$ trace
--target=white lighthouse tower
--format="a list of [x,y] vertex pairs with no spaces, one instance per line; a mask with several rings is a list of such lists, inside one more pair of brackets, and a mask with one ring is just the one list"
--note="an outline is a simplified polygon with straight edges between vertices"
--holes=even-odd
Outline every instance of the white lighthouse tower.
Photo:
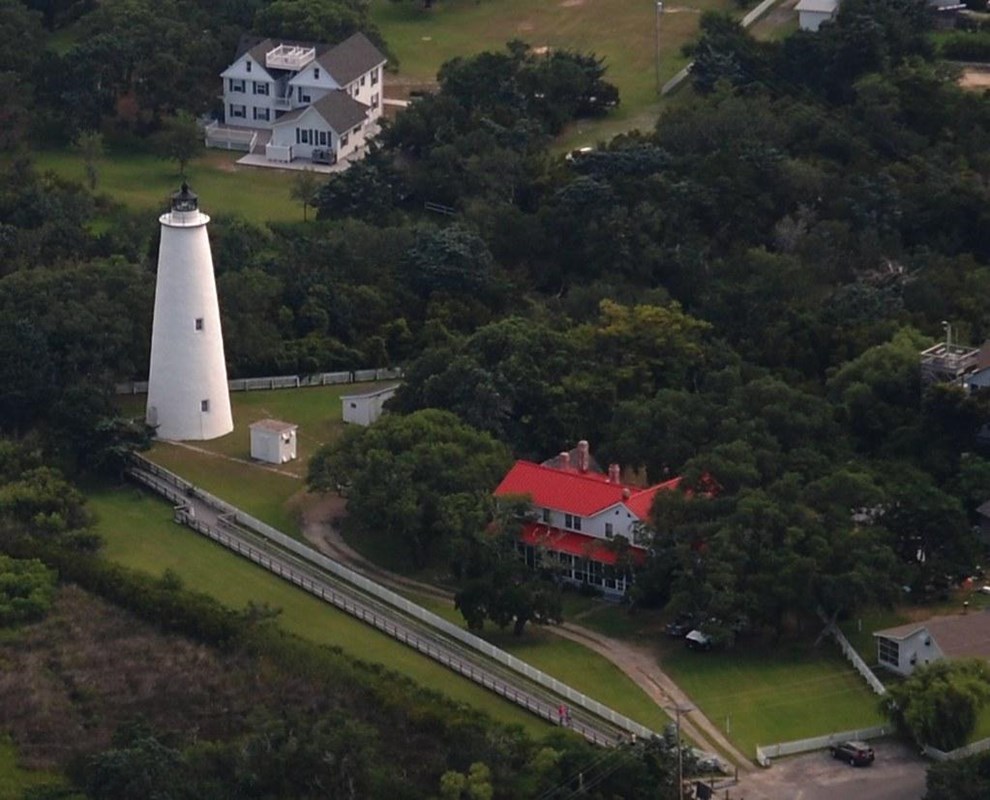
[[149,425],[156,426],[158,438],[174,440],[208,440],[227,434],[233,430],[218,301],[211,251],[206,227],[210,218],[198,210],[197,197],[184,182],[180,191],[172,195],[171,210],[160,217],[161,230],[152,337],[146,419]]

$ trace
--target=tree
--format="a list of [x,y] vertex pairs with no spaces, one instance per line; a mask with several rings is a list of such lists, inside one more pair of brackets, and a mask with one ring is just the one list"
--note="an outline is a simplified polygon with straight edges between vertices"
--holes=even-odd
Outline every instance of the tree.
[[990,702],[990,667],[984,660],[974,659],[942,660],[916,668],[906,681],[890,686],[888,694],[881,702],[881,711],[896,724],[903,735],[907,736],[920,746],[929,745],[945,751],[962,746],[974,730],[979,712]]
[[316,205],[318,194],[320,190],[320,182],[315,172],[310,167],[296,173],[293,177],[290,189],[290,197],[301,204],[303,209],[304,221],[307,221],[307,213],[308,207]]
[[95,190],[99,178],[98,169],[98,162],[102,160],[106,153],[102,132],[94,131],[82,131],[76,138],[74,145],[82,158],[90,190]]
[[984,752],[970,757],[948,761],[931,763],[928,769],[926,783],[928,789],[923,800],[983,800],[990,795],[990,753]]
[[462,495],[467,502],[483,503],[508,468],[509,460],[507,449],[489,436],[466,425],[449,412],[430,409],[403,416],[389,413],[369,428],[349,428],[337,443],[321,448],[309,463],[308,486],[315,491],[342,491],[347,496],[349,514],[366,530],[377,530],[391,541],[398,552],[407,553],[417,565],[423,565],[436,555],[438,543],[451,534],[444,526],[443,507],[453,496]]
[[0,627],[37,620],[44,616],[50,607],[54,597],[56,581],[56,574],[37,559],[23,560],[0,555]]
[[180,177],[185,178],[187,164],[200,153],[204,147],[203,136],[196,118],[187,111],[178,111],[175,116],[165,120],[162,131],[156,135],[156,144],[159,156],[166,160],[175,161],[178,165]]

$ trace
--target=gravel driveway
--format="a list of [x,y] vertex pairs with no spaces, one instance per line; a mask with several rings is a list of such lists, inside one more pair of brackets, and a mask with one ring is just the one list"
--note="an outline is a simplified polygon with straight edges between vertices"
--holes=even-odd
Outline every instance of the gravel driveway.
[[880,740],[872,742],[876,755],[876,762],[870,767],[854,767],[833,759],[827,751],[818,751],[775,761],[769,769],[741,777],[739,785],[730,790],[731,800],[845,800],[921,800],[925,792],[926,761],[918,756],[914,750],[899,742]]

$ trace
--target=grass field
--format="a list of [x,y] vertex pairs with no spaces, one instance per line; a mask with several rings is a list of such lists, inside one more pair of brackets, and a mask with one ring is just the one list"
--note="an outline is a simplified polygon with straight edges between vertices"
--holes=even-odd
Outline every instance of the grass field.
[[[303,482],[309,459],[319,446],[336,438],[342,431],[340,395],[366,390],[373,384],[350,384],[341,386],[230,393],[235,429],[232,433],[214,440],[194,443],[195,449],[158,441],[145,456],[289,535],[299,536],[298,507],[305,489]],[[264,418],[274,418],[298,424],[298,459],[272,470],[257,463],[241,463],[250,459],[250,423]],[[118,402],[122,412],[130,416],[141,416],[144,410],[145,395],[119,397]]]
[[[484,639],[607,705],[619,712],[655,730],[661,730],[670,720],[660,707],[656,706],[635,684],[612,663],[579,644],[561,637],[542,627],[529,625],[523,637],[516,637],[508,630],[502,631],[489,624],[481,634]],[[433,597],[403,592],[407,597],[452,623],[466,628],[463,617],[452,605]]]
[[[619,87],[621,106],[603,120],[578,122],[557,143],[565,148],[602,141],[631,128],[653,129],[660,107],[657,88],[657,62],[655,2],[619,0],[439,0],[430,11],[422,9],[421,3],[372,0],[371,15],[399,60],[399,72],[390,81],[432,82],[440,65],[453,57],[470,55],[487,50],[501,50],[508,41],[519,38],[534,47],[568,48],[604,56],[608,68],[607,79]],[[680,46],[696,37],[701,11],[714,9],[734,10],[736,6],[727,0],[686,0],[676,4],[668,3],[660,21],[659,70],[662,85],[688,61],[681,55]]]
[[243,608],[250,601],[265,602],[282,610],[279,622],[286,630],[320,644],[337,645],[356,658],[385,665],[422,685],[483,710],[503,722],[522,725],[537,736],[549,729],[547,724],[390,639],[384,635],[325,604],[245,560],[239,558],[174,522],[170,506],[130,486],[114,489],[89,491],[90,504],[99,517],[97,529],[106,542],[105,556],[128,567],[159,576],[168,567],[180,575],[186,588],[206,593],[231,608]]
[[877,700],[860,677],[829,642],[817,650],[807,647],[778,647],[755,651],[738,649],[723,653],[690,651],[680,646],[672,646],[662,659],[662,665],[713,722],[721,727],[746,755],[754,757],[757,744],[769,744],[881,724]]
[[16,759],[16,750],[9,738],[0,734],[0,800],[19,800],[22,796],[23,792],[33,787],[50,786],[61,786],[62,782],[57,775],[48,772],[28,771],[18,767]]
[[[283,610],[279,621],[287,630],[322,644],[334,644],[360,659],[385,664],[422,684],[487,711],[502,721],[524,724],[534,734],[547,730],[545,724],[340,612],[172,522],[170,506],[133,487],[89,491],[90,502],[99,517],[98,530],[106,542],[106,556],[124,565],[156,575],[171,567],[181,576],[188,588],[209,594],[230,607],[241,608],[250,600],[266,602]],[[603,658],[587,649],[534,629],[521,639],[492,632],[495,643],[551,674],[648,726],[659,728],[667,721],[663,714],[635,684]],[[433,599],[431,609],[461,623],[455,610]]]
[[[203,211],[211,215],[237,215],[257,224],[273,221],[302,221],[302,207],[290,199],[289,194],[293,173],[282,170],[240,166],[234,162],[243,154],[209,149],[187,166],[187,180],[200,197]],[[109,196],[133,210],[165,210],[172,192],[177,190],[181,180],[174,162],[163,160],[152,154],[119,151],[110,147],[106,157],[98,163],[99,179],[96,191]],[[40,171],[50,170],[63,177],[85,184],[84,164],[80,156],[72,150],[47,150],[35,153],[34,158]]]

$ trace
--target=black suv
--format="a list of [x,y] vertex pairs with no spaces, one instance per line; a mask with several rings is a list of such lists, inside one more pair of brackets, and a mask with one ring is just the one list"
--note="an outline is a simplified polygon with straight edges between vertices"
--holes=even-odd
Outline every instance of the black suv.
[[833,745],[829,748],[833,758],[846,761],[853,766],[866,766],[872,764],[875,759],[875,754],[873,749],[867,743],[859,741],[847,741]]

